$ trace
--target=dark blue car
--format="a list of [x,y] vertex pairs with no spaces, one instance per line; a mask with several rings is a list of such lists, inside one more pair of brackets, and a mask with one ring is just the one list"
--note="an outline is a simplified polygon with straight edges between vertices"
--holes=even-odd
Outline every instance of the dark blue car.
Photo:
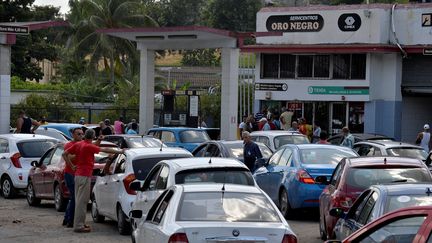
[[325,186],[316,184],[314,179],[318,176],[325,176],[330,178],[337,164],[345,157],[352,157],[357,156],[356,152],[349,148],[333,145],[311,144],[288,144],[279,148],[268,161],[265,166],[259,168],[254,172],[254,177],[261,189],[265,191],[270,197],[279,207],[283,215],[287,217],[292,209],[315,207],[319,207],[319,197]]
[[209,136],[205,130],[197,128],[179,127],[161,127],[157,128],[150,128],[147,134],[159,139],[165,144],[170,147],[180,147],[185,149],[191,152],[200,144],[207,141],[211,140]]

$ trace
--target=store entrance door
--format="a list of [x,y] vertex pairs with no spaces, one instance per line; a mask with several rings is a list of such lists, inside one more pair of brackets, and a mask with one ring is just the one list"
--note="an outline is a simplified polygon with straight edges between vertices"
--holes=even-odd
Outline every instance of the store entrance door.
[[347,103],[337,102],[339,103],[331,103],[330,108],[331,106],[330,112],[331,122],[330,120],[331,130],[331,135],[334,135],[340,133],[342,128],[348,124],[347,119],[348,121],[347,112]]

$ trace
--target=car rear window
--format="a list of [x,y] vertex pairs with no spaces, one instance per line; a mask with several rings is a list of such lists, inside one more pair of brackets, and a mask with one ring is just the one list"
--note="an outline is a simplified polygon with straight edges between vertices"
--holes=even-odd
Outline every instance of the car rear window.
[[[390,196],[388,197],[385,209],[385,213],[396,210],[401,208],[415,206],[428,206],[432,205],[432,197],[425,193],[421,195],[398,195]],[[425,190],[426,192],[426,187]]]
[[418,148],[400,147],[402,148],[390,148],[386,149],[386,150],[389,155],[396,156],[406,157],[415,158],[422,160],[426,160],[426,159],[428,155],[426,151],[422,149]]
[[188,130],[190,131],[184,131],[180,132],[179,137],[180,135],[180,141],[183,143],[202,143],[210,140],[210,138],[206,132],[204,131]]
[[343,158],[357,156],[354,152],[344,150],[340,149],[330,148],[315,148],[311,149],[301,149],[300,151],[301,159],[301,163],[308,164],[332,164],[337,165]]
[[136,159],[132,161],[132,166],[137,180],[144,180],[147,176],[147,175],[154,166],[159,162],[163,160],[166,160],[180,158],[188,158],[191,156],[183,155],[185,156],[179,155],[171,155],[173,156],[156,157],[148,158]]
[[260,194],[232,192],[224,192],[195,192],[185,193],[177,214],[177,221],[207,221],[230,222],[280,222],[279,216],[266,197]]
[[[234,143],[236,144],[226,144],[226,146],[228,149],[231,156],[232,157],[237,159],[242,160],[244,159],[243,155],[244,147],[243,143],[238,143],[240,144]],[[272,152],[266,145],[259,143],[258,144],[258,145],[263,156],[263,158],[270,158],[272,154]]]
[[133,148],[148,147],[161,147],[161,145],[164,147],[166,147],[166,145],[162,145],[162,142],[156,139],[150,138],[133,137],[131,138],[127,138],[127,139],[131,146],[129,146]]
[[281,135],[283,136],[278,136],[274,138],[274,145],[277,150],[280,146],[287,144],[309,144],[310,142],[307,138],[306,136],[298,135]]
[[355,188],[359,190],[363,190],[372,185],[389,183],[406,182],[431,182],[432,180],[428,170],[425,168],[351,168],[348,173],[347,177],[347,186]]
[[18,150],[22,157],[33,157],[31,158],[41,157],[48,149],[56,144],[56,142],[47,140],[42,140],[44,141],[29,141],[21,142],[17,143]]
[[235,184],[255,186],[254,181],[251,172],[245,168],[227,168],[209,168],[201,169],[185,170],[178,172],[175,176],[175,180],[176,184],[206,183],[226,183]]

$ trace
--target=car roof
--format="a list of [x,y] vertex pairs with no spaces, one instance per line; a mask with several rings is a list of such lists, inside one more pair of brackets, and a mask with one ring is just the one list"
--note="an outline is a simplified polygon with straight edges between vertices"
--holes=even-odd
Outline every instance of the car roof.
[[163,155],[170,155],[174,154],[181,155],[188,155],[192,156],[192,154],[188,151],[184,149],[180,148],[172,147],[163,147],[162,149],[158,147],[142,147],[138,148],[131,148],[126,150],[126,152],[125,152],[127,156],[136,157],[153,157]]
[[381,138],[389,139],[393,139],[389,137],[384,135],[379,134],[367,133],[352,133],[352,135],[356,137],[364,140],[375,139],[383,139]]
[[301,150],[302,149],[314,149],[329,148],[341,150],[347,151],[354,152],[353,150],[347,147],[337,145],[327,144],[286,144],[282,146],[279,148],[286,147],[296,147]]
[[235,184],[211,183],[197,183],[195,184],[181,184],[175,185],[172,187],[182,188],[184,192],[222,192],[222,188],[224,188],[226,193],[227,192],[237,192],[258,194],[262,194],[261,190],[259,188],[252,186],[241,185]]
[[206,130],[198,128],[182,127],[160,127],[156,128],[152,128],[148,130],[151,131],[163,130],[178,131],[193,130],[196,131],[202,131],[206,132],[204,131]]
[[252,136],[262,135],[269,136],[274,136],[287,135],[300,136],[304,136],[302,133],[294,131],[276,130],[271,130],[269,131],[252,131],[254,132],[250,133],[251,135]]
[[153,136],[149,135],[144,135],[128,134],[114,134],[112,135],[105,135],[104,137],[108,138],[109,137],[116,137],[133,138],[142,138],[157,139]]
[[423,194],[427,195],[428,187],[430,192],[432,192],[432,183],[404,183],[396,184],[388,184],[374,185],[370,187],[380,191],[385,191],[388,195],[392,196],[399,195],[419,195]]
[[371,167],[384,165],[384,161],[386,161],[385,164],[390,165],[402,165],[407,166],[422,167],[426,166],[422,161],[418,159],[405,157],[387,156],[375,156],[373,157],[363,156],[361,157],[352,157],[348,159],[348,164],[352,167],[360,167],[371,166]]
[[0,137],[18,141],[21,140],[32,140],[36,139],[47,140],[60,141],[56,139],[55,138],[43,135],[35,134],[1,134]]
[[243,163],[236,159],[231,158],[209,157],[194,157],[190,158],[172,159],[159,162],[169,164],[170,164],[173,169],[178,171],[191,169],[210,168],[208,167],[215,168],[225,168],[230,167],[243,168],[247,169],[247,166]]
[[362,141],[355,144],[364,144],[377,145],[386,147],[390,148],[399,147],[410,147],[414,148],[423,149],[422,147],[414,145],[407,143],[400,142],[387,140],[382,140],[378,141]]

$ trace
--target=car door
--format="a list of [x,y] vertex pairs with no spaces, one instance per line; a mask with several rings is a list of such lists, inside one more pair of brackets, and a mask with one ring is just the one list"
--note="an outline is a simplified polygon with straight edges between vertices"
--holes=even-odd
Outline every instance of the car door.
[[109,170],[110,171],[105,174],[101,176],[97,176],[95,184],[93,190],[95,197],[98,209],[99,212],[104,215],[108,215],[108,199],[109,195],[108,194],[109,190],[108,185],[108,181],[112,178],[109,176],[114,173],[115,169],[115,167],[120,156],[118,156],[112,163],[110,166]]
[[44,155],[40,161],[42,162],[39,167],[35,167],[35,172],[33,178],[33,184],[35,191],[36,195],[42,197],[46,197],[50,194],[48,194],[48,189],[45,183],[45,177],[48,172],[48,165],[50,164],[52,156],[55,150],[56,149],[52,148],[49,150]]
[[57,173],[58,174],[63,173],[63,168],[59,168],[59,164],[61,163],[63,151],[63,147],[58,146],[54,151],[49,162],[45,171],[43,179],[44,181],[44,187],[48,196],[54,198],[54,181]]
[[[332,197],[337,189],[343,170],[345,166],[345,159],[343,159],[336,167],[330,179],[329,185],[326,186],[321,194],[319,199],[320,207],[320,215],[324,215],[324,217],[321,217],[320,220],[326,220],[330,217],[329,212],[332,207],[333,207],[332,202]],[[322,224],[323,226],[326,224]]]
[[1,175],[6,171],[10,164],[9,144],[8,140],[3,138],[0,138],[0,175]]
[[116,207],[118,200],[120,192],[121,187],[123,187],[123,180],[125,176],[125,172],[127,160],[126,155],[120,154],[116,160],[113,173],[107,177],[106,194],[106,211],[109,217],[114,218],[117,216]]
[[155,196],[156,182],[160,172],[162,166],[163,165],[159,164],[152,169],[145,180],[142,188],[143,192],[142,193],[141,192],[137,201],[138,205],[134,208],[138,208],[142,209],[143,214],[143,218],[146,215],[152,205],[152,204],[149,200],[149,198],[155,198]]
[[254,176],[256,181],[260,188],[268,194],[271,190],[270,177],[272,177],[272,172],[274,172],[274,168],[278,165],[279,160],[283,153],[284,149],[280,149],[282,150],[279,150],[271,156],[266,166],[263,166],[259,168],[254,172]]
[[152,185],[152,181],[150,181],[149,187],[148,187],[146,199],[148,201],[144,205],[146,211],[153,205],[155,201],[162,193],[167,187],[169,172],[169,167],[166,165],[162,165],[160,171],[154,180],[155,182],[154,186]]
[[295,167],[291,167],[292,163],[293,150],[287,146],[284,150],[277,164],[268,170],[270,171],[269,184],[268,183],[269,189],[268,194],[273,200],[278,200],[279,193],[281,185],[285,185],[288,189],[288,183],[291,175],[295,174]]

